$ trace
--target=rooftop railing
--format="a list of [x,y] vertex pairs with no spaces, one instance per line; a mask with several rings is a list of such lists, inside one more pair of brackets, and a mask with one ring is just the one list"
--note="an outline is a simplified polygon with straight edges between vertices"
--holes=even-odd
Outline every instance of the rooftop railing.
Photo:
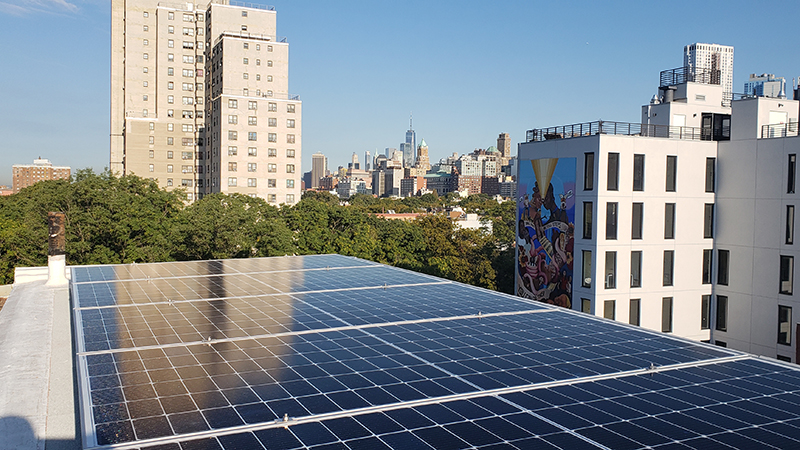
[[720,85],[721,74],[720,70],[697,69],[692,70],[687,66],[666,70],[660,72],[660,87],[673,86],[690,82]]
[[283,100],[299,100],[300,98],[298,94],[280,93],[275,93],[271,91],[264,91],[249,89],[222,88],[211,95],[216,98],[221,94],[257,98],[261,98]]
[[288,37],[246,32],[247,31],[223,31],[220,36],[216,38],[214,42],[215,47],[223,38],[227,37],[231,37],[247,39],[254,39],[264,41],[280,43],[288,43]]
[[255,9],[267,10],[271,11],[275,11],[275,6],[258,4],[243,2],[238,1],[234,0],[228,0],[224,2],[231,6],[245,7]]
[[712,140],[708,130],[704,135],[701,128],[633,123],[606,121],[600,121],[581,123],[547,128],[527,130],[526,135],[526,142],[540,141],[588,136],[603,134],[665,138],[687,140]]
[[763,125],[761,131],[761,138],[763,139],[798,136],[800,127],[797,122],[790,122],[788,123]]

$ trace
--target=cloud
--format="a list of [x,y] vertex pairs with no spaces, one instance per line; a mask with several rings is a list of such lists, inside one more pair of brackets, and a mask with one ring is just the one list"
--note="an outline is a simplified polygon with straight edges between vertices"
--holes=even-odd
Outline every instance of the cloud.
[[4,13],[12,15],[20,16],[39,13],[62,14],[67,13],[76,13],[79,9],[77,5],[66,0],[11,0],[10,2],[4,1],[0,1],[0,13]]

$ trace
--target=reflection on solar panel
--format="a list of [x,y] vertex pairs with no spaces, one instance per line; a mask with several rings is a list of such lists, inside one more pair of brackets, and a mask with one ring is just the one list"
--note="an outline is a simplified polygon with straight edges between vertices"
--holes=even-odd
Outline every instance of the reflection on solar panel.
[[452,282],[338,255],[311,256],[73,268],[72,286],[84,447],[171,449],[264,449],[549,448],[772,448],[800,448],[800,371],[790,366]]

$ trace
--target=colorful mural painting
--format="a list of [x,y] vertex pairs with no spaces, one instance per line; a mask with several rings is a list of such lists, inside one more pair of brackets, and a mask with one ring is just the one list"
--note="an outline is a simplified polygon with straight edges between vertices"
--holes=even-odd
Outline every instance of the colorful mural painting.
[[549,158],[521,162],[518,177],[518,205],[517,260],[516,283],[517,295],[568,308],[572,307],[573,262],[574,242],[576,158]]

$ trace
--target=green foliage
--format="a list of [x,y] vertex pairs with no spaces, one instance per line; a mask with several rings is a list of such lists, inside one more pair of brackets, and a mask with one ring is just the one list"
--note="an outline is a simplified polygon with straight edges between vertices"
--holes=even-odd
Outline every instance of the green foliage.
[[[439,211],[458,202],[457,196],[439,197],[433,194],[401,199],[377,198],[366,195],[354,195],[347,206],[342,205],[337,197],[323,192],[306,192],[298,204],[277,208],[260,199],[237,194],[213,194],[188,205],[184,204],[182,190],[167,192],[151,181],[134,176],[117,177],[107,172],[96,174],[89,170],[81,170],[70,180],[41,182],[14,195],[0,198],[0,284],[13,282],[13,267],[46,265],[47,259],[47,215],[49,211],[63,211],[66,216],[67,262],[72,265],[259,257],[292,254],[316,254],[335,253],[353,256],[510,293],[513,289],[515,218],[514,202],[498,203],[487,196],[472,196],[459,202],[465,210],[482,214],[495,231],[461,229]],[[430,212],[413,221],[387,220],[375,215],[390,210],[397,212]]]

